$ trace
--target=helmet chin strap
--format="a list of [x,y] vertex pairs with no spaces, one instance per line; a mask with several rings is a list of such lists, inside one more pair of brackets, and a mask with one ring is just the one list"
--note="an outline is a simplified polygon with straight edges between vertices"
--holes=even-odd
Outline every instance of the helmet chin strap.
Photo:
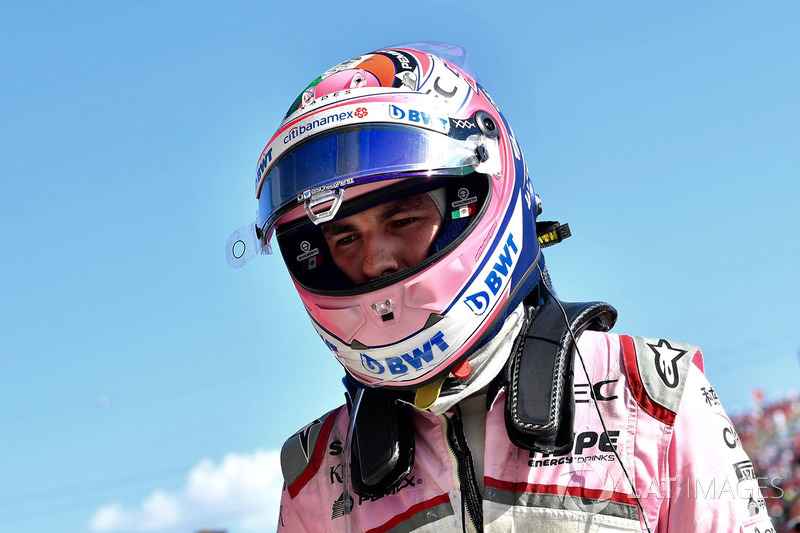
[[417,409],[426,410],[432,407],[438,399],[443,385],[447,376],[443,374],[433,382],[418,388],[415,393],[414,404]]
[[[447,377],[446,373],[445,375],[441,376],[435,381],[427,385],[418,388],[415,394],[414,405],[421,410],[426,410],[434,406],[440,395],[442,387]],[[457,379],[464,380],[470,377],[472,373],[472,367],[468,358],[464,360],[449,372]]]

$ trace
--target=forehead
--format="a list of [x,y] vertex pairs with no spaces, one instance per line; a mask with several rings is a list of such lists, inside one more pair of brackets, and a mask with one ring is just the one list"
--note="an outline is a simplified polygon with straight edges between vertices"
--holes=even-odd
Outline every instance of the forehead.
[[369,209],[380,216],[391,216],[396,213],[414,210],[425,209],[431,207],[435,207],[430,197],[427,193],[423,193],[388,201]]

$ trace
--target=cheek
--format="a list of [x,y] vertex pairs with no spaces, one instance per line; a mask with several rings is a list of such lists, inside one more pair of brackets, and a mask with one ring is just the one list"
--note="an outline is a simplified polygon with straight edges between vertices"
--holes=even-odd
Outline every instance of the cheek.
[[339,251],[335,252],[331,250],[332,259],[334,263],[345,276],[354,284],[364,283],[369,280],[364,276],[362,268],[363,257],[358,254],[353,252],[343,253]]
[[357,261],[352,250],[348,250],[347,252],[336,251],[331,253],[335,263],[344,270],[344,269],[353,264]]
[[329,246],[329,250],[331,254],[334,264],[338,267],[343,271],[347,271],[348,268],[353,261],[350,253],[344,253],[339,249],[334,246]]

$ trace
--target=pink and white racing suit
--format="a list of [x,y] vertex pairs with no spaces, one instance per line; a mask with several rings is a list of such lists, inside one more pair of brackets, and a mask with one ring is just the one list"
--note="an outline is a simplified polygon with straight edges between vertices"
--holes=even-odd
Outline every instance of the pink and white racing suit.
[[[504,392],[499,393],[487,415],[482,498],[473,485],[461,482],[471,474],[458,414],[435,415],[427,412],[414,412],[416,446],[413,470],[390,493],[376,499],[364,499],[351,492],[352,502],[343,501],[343,451],[349,416],[346,407],[338,407],[293,436],[304,443],[303,464],[286,475],[278,527],[281,532],[344,532],[347,519],[353,532],[491,532],[532,531],[553,533],[572,532],[643,532],[676,533],[711,532],[774,533],[759,486],[765,487],[769,480],[757,477],[730,421],[703,373],[702,355],[697,348],[681,343],[589,331],[581,335],[578,344],[590,377],[588,382],[577,360],[573,387],[575,404],[574,443],[570,452],[558,457],[519,449],[508,440],[504,418]],[[597,400],[596,407],[590,398],[590,387]]]

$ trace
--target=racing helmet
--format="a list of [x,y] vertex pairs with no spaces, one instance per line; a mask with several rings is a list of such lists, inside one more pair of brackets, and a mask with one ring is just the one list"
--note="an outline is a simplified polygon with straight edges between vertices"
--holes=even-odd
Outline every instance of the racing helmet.
[[[540,280],[539,273],[531,275],[542,262],[536,227],[538,205],[523,157],[512,130],[484,88],[470,74],[464,49],[441,43],[409,43],[367,53],[333,67],[314,80],[297,97],[258,160],[255,177],[257,221],[234,232],[226,243],[228,263],[238,268],[259,253],[270,254],[274,237],[315,330],[349,375],[362,386],[407,389],[419,388],[462,366],[472,352],[495,331],[504,317]],[[409,267],[359,283],[350,280],[336,264],[323,232],[326,225],[388,202],[423,195],[432,198],[442,219],[425,259]]]

